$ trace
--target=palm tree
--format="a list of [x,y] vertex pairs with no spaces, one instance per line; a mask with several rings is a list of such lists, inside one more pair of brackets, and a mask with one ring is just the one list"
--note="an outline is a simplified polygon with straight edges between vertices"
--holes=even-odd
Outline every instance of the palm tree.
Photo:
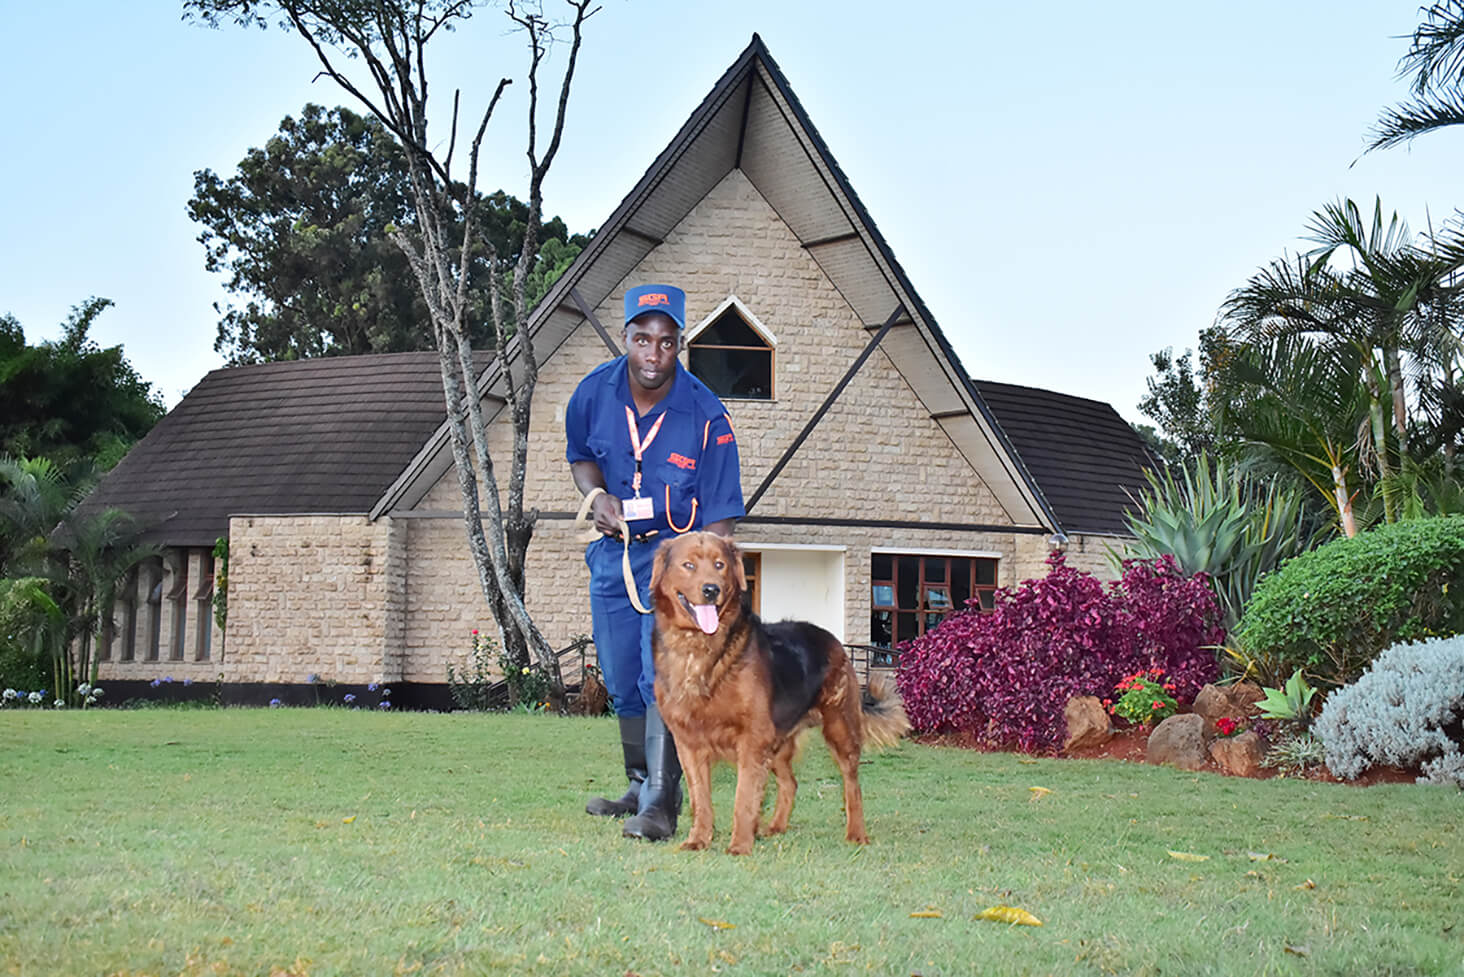
[[0,458],[0,589],[24,635],[24,645],[50,659],[56,698],[70,699],[78,677],[94,680],[93,639],[98,635],[104,614],[110,614],[118,581],[139,562],[157,553],[157,547],[141,544],[141,528],[130,516],[114,508],[80,518],[75,512],[87,486],[73,486],[49,460]]
[[44,566],[49,550],[48,537],[76,502],[77,497],[60,468],[45,458],[14,458],[0,456],[0,577],[15,577],[33,573]]
[[1321,343],[1305,336],[1290,335],[1237,347],[1225,365],[1229,387],[1246,392],[1220,407],[1227,429],[1238,435],[1256,454],[1250,461],[1276,461],[1293,470],[1315,488],[1334,515],[1340,532],[1350,537],[1358,531],[1355,502],[1363,484],[1360,473],[1371,426],[1368,394],[1360,379],[1359,352],[1355,347]]
[[1413,74],[1413,100],[1385,110],[1372,131],[1368,151],[1395,146],[1410,141],[1416,136],[1448,126],[1464,123],[1464,1],[1446,0],[1421,9],[1425,19],[1415,31],[1409,51],[1399,62],[1400,75]]
[[1368,219],[1352,200],[1341,200],[1314,213],[1305,235],[1318,246],[1295,260],[1275,260],[1227,298],[1221,316],[1245,343],[1264,346],[1284,337],[1306,337],[1335,348],[1334,362],[1351,362],[1368,397],[1363,456],[1372,462],[1383,490],[1385,517],[1392,522],[1398,513],[1394,490],[1398,456],[1409,452],[1410,422],[1405,376],[1439,344],[1440,333],[1451,333],[1453,303],[1452,275],[1464,260],[1464,249],[1416,246],[1406,223],[1395,213],[1385,220],[1379,199]]

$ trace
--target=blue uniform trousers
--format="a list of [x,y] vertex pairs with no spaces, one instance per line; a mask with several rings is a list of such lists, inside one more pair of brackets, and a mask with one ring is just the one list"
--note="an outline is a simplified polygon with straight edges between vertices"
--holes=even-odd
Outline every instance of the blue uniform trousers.
[[[654,667],[652,655],[653,614],[642,615],[631,605],[624,583],[622,564],[623,543],[603,536],[586,546],[585,558],[591,574],[590,586],[593,638],[604,681],[617,717],[631,718],[645,715],[648,703],[654,703]],[[643,606],[650,607],[649,586],[653,560],[659,539],[644,542],[632,542],[629,549],[632,570]]]

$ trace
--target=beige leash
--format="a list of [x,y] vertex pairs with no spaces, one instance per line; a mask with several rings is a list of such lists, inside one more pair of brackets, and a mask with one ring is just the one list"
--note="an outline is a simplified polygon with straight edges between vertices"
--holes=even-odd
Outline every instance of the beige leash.
[[[618,523],[623,546],[622,563],[623,579],[627,594],[634,609],[641,614],[652,614],[651,610],[645,607],[640,600],[631,565],[629,554],[629,545],[631,536],[624,518],[619,518]],[[598,486],[587,492],[575,521],[587,521],[593,501],[601,494],[608,494],[604,488]],[[596,536],[604,535],[596,531]]]

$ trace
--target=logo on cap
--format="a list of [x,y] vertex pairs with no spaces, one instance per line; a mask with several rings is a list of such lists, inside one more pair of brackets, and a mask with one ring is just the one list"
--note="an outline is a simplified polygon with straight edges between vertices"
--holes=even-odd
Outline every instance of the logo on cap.
[[624,320],[627,324],[638,316],[654,313],[667,315],[674,321],[678,329],[685,328],[685,293],[673,285],[652,283],[633,287],[626,292],[624,298]]

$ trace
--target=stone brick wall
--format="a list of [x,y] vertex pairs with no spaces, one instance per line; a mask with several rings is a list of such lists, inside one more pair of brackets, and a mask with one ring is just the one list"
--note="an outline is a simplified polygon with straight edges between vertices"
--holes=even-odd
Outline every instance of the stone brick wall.
[[230,573],[227,642],[216,664],[228,682],[304,683],[311,673],[323,680],[351,683],[400,680],[403,672],[401,636],[404,629],[405,558],[392,550],[401,547],[404,534],[395,521],[387,517],[372,523],[363,516],[320,515],[236,516],[230,522]]
[[1124,538],[1110,536],[1075,534],[1069,541],[1068,547],[1065,553],[1067,565],[1090,573],[1103,580],[1116,580],[1119,576],[1109,558],[1109,551],[1123,552]]
[[[477,629],[497,642],[498,629],[484,597],[468,550],[461,518],[404,518],[397,521],[407,526],[407,561],[412,570],[405,591],[404,663],[402,680],[432,683],[445,682],[449,663],[460,670],[470,661],[472,630]],[[583,527],[561,520],[544,520],[538,525],[528,556],[526,605],[545,638],[555,648],[567,647],[575,637],[591,631],[588,603],[588,571],[583,558]]]

